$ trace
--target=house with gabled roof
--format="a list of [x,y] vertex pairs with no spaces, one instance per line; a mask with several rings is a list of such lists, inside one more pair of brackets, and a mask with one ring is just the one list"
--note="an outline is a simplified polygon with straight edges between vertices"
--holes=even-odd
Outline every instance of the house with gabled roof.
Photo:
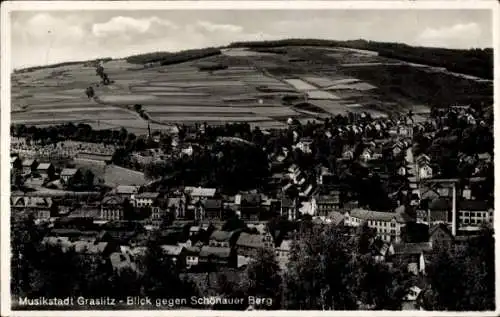
[[429,163],[419,163],[418,170],[418,176],[419,180],[428,179],[433,177],[433,170]]
[[22,160],[22,165],[23,173],[25,174],[29,174],[33,171],[35,171],[39,163],[38,162],[36,159],[27,159],[23,161]]
[[216,247],[232,248],[235,243],[237,239],[237,237],[241,231],[240,230],[234,231],[228,231],[216,230],[214,231],[213,231],[209,238],[209,246]]
[[52,179],[55,173],[55,169],[53,165],[50,163],[40,163],[36,168],[36,173],[40,175],[40,177],[44,178],[45,179]]
[[250,234],[243,231],[239,236],[236,242],[236,247],[238,255],[241,255],[249,257],[253,257],[257,256],[258,249],[272,249],[274,246],[274,241],[272,236],[268,231],[264,234]]
[[230,267],[236,267],[236,253],[231,250],[231,248],[223,247],[203,246],[199,253],[199,264],[202,265],[223,266]]
[[338,190],[332,190],[328,195],[320,194],[314,195],[311,200],[312,210],[313,214],[319,216],[326,216],[331,212],[340,210],[341,206],[341,192]]
[[118,274],[121,274],[124,270],[128,270],[137,271],[138,269],[136,264],[133,258],[130,254],[121,252],[112,252],[109,257],[112,269]]
[[429,241],[433,247],[443,246],[448,247],[449,247],[453,244],[454,240],[454,238],[451,230],[448,225],[444,223],[440,223],[440,224],[433,225],[429,227]]
[[397,157],[401,155],[405,149],[402,143],[401,142],[397,142],[392,145],[392,153],[394,157]]
[[43,221],[50,219],[51,215],[51,210],[53,203],[52,197],[25,196],[11,197],[11,207],[13,211],[27,211],[34,215],[35,219]]
[[173,263],[177,265],[181,268],[185,268],[186,266],[186,259],[187,251],[185,247],[177,245],[162,245],[160,246],[164,254],[171,259]]
[[23,166],[22,164],[22,160],[16,155],[11,155],[10,159],[11,169],[14,170],[22,170]]
[[429,164],[431,160],[431,158],[427,155],[424,152],[416,157],[416,162],[419,164],[425,164],[423,163]]
[[73,181],[81,179],[82,175],[82,173],[80,169],[76,168],[64,168],[61,172],[60,174],[61,182],[67,184],[71,181]]

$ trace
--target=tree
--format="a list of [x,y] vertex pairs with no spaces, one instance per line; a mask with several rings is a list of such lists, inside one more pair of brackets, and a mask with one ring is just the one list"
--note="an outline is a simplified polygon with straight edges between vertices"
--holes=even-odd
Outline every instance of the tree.
[[82,281],[78,278],[77,273],[80,272],[80,262],[73,248],[67,250],[63,250],[60,245],[44,245],[38,253],[38,259],[36,269],[31,272],[32,281],[31,284],[31,292],[32,296],[60,297],[75,296],[81,294],[80,290]]
[[129,296],[139,296],[142,294],[141,275],[135,270],[129,267],[120,269],[120,271],[113,271],[109,279],[109,285],[110,289],[109,294],[113,294],[114,297],[120,299],[124,299]]
[[93,87],[92,86],[88,86],[90,87],[86,88],[85,92],[88,98],[90,99],[95,97],[95,92]]
[[146,164],[144,167],[144,173],[146,178],[151,179],[156,179],[162,177],[166,175],[170,172],[172,171],[172,166],[168,163],[165,161],[156,161]]
[[137,217],[134,206],[127,197],[123,202],[122,205],[123,213],[125,221],[126,220],[135,220]]
[[123,165],[126,160],[128,156],[128,152],[123,148],[118,148],[113,154],[111,160],[113,164],[118,165]]
[[144,295],[159,298],[184,298],[188,299],[192,296],[198,295],[198,291],[194,284],[189,280],[180,278],[178,266],[164,253],[159,244],[159,240],[153,236],[147,243],[147,250],[141,262],[140,266],[143,273],[141,279],[141,283]]
[[264,306],[259,307],[266,309],[278,309],[281,307],[282,289],[282,279],[280,275],[280,269],[273,251],[268,249],[259,249],[254,262],[250,263],[247,269],[248,283],[249,281],[248,291],[248,295],[256,297],[269,299],[273,302]]
[[[230,279],[228,273],[222,272],[217,273],[217,294],[220,294],[220,296],[230,298],[248,298],[248,282],[245,276],[241,276],[238,282]],[[222,305],[216,305],[212,308],[215,310],[231,310],[235,311],[242,310],[246,309],[248,306],[246,300],[232,304]]]
[[371,250],[370,248],[373,242],[376,235],[376,230],[373,229],[369,227],[367,222],[362,223],[358,228],[357,236],[356,234],[357,240],[357,252],[362,255],[367,254]]
[[401,310],[403,297],[406,295],[410,286],[410,277],[409,273],[403,271],[398,268],[391,268],[385,263],[377,262],[369,254],[354,256],[352,264],[356,269],[353,272],[353,280],[352,280],[354,292],[362,305],[369,307],[375,310]]
[[313,227],[303,227],[299,234],[301,238],[293,242],[289,266],[286,276],[286,308],[291,309],[351,310],[359,309],[363,306],[367,306],[373,309],[399,309],[407,290],[409,277],[398,269],[392,269],[385,264],[376,262],[369,253],[361,254],[357,251],[365,244],[364,230],[353,236],[347,227],[326,226],[322,228]]
[[33,216],[29,215],[30,216],[24,216],[19,219],[12,219],[11,255],[11,287],[13,295],[25,296],[32,293],[33,274],[32,273],[39,261],[38,250],[41,244],[41,240],[43,235],[39,228],[35,224]]
[[229,218],[224,224],[222,228],[223,231],[232,231],[240,229],[244,229],[248,227],[247,226],[244,221],[239,218],[235,213],[234,215]]
[[84,185],[89,189],[92,189],[94,186],[94,178],[95,178],[94,174],[91,170],[87,169],[84,173],[83,180]]
[[163,151],[167,153],[170,152],[170,151],[172,147],[172,138],[170,135],[162,134],[160,138],[160,147]]
[[489,229],[484,229],[479,237],[470,241],[463,247],[456,246],[453,248],[439,247],[433,255],[427,271],[430,284],[430,288],[422,305],[425,310],[466,311],[495,310],[495,300],[494,243],[493,232]]
[[165,255],[158,242],[153,239],[148,241],[146,254],[144,256],[141,268],[143,272],[142,280],[142,284],[144,288],[145,295],[161,298],[162,297],[166,298],[174,296],[176,291],[175,288],[179,285],[177,278],[176,269],[171,260]]

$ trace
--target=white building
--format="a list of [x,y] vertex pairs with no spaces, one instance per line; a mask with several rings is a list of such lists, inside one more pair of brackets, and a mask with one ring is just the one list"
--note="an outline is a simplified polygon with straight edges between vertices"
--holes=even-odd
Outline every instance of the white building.
[[359,209],[354,209],[345,213],[345,225],[357,227],[366,222],[369,228],[374,228],[377,230],[377,234],[385,241],[389,241],[400,242],[402,229],[406,226],[406,223],[412,220],[403,212],[382,212]]
[[132,195],[131,199],[136,207],[151,207],[155,201],[158,197],[159,194],[154,192],[145,192],[136,195]]
[[420,165],[418,170],[419,178],[420,179],[428,179],[433,177],[433,169],[427,164],[425,164],[421,166]]

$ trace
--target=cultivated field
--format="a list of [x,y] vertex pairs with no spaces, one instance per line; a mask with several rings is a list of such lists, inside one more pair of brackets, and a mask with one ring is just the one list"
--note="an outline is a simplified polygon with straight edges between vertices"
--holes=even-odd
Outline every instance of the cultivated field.
[[[395,63],[370,52],[337,48],[325,48],[289,47],[281,49],[281,53],[259,52],[241,48],[223,49],[221,54],[181,63],[163,66],[155,65],[150,67],[128,63],[124,60],[115,60],[104,63],[104,68],[112,82],[108,87],[101,85],[94,66],[82,64],[41,69],[12,75],[12,123],[24,123],[28,125],[47,125],[69,122],[86,123],[97,129],[113,129],[123,127],[135,133],[147,132],[148,120],[134,111],[134,105],[140,104],[151,120],[152,129],[167,129],[177,124],[189,124],[205,122],[212,124],[224,124],[228,122],[243,122],[263,128],[280,128],[286,126],[287,119],[312,120],[324,116],[366,111],[376,116],[384,116],[392,112],[404,109],[414,109],[423,114],[430,109],[425,103],[394,93],[395,89],[385,89],[380,76],[390,76],[384,63]],[[94,100],[86,97],[85,88],[93,86],[98,98]],[[225,65],[221,69],[205,70],[201,66],[207,63]],[[316,106],[306,109],[294,106],[307,101]],[[371,74],[373,70],[383,68],[382,75]],[[291,101],[284,101],[287,96]]]

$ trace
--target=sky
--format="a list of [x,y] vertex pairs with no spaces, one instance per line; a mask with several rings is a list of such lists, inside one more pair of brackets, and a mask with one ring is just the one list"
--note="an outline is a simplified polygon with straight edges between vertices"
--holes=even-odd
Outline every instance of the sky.
[[141,53],[159,51],[177,51],[186,49],[225,45],[235,41],[280,39],[287,38],[313,38],[339,40],[360,39],[404,43],[413,45],[454,48],[477,48],[492,47],[492,20],[491,11],[466,9],[454,10],[344,10],[261,10],[196,10],[112,11],[17,11],[11,12],[11,55],[13,68],[51,64],[60,62],[108,57],[118,58]]

